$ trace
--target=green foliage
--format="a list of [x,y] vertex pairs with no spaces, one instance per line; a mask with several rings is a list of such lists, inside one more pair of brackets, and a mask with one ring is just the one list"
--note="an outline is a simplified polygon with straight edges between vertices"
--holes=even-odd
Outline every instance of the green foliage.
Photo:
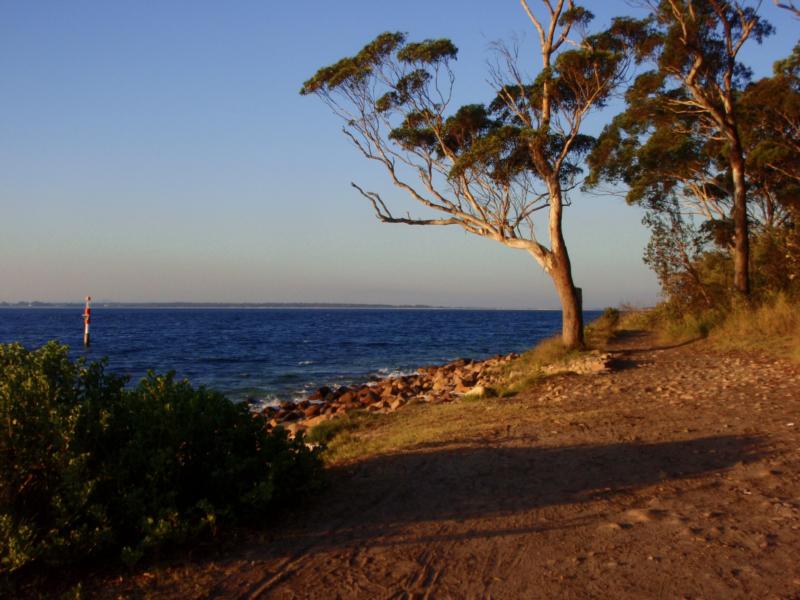
[[434,64],[444,59],[456,59],[458,50],[454,44],[448,39],[437,39],[414,43],[409,43],[397,52],[397,58],[403,62],[411,63]]
[[328,92],[341,88],[357,88],[365,82],[374,71],[378,67],[405,41],[405,34],[398,32],[384,32],[378,36],[353,57],[346,57],[329,66],[319,69],[316,74],[304,83],[300,93],[304,95],[321,92]]
[[153,550],[216,531],[221,523],[241,522],[265,515],[267,511],[310,492],[318,482],[321,466],[317,452],[307,449],[301,436],[291,441],[283,430],[267,434],[262,417],[251,414],[245,404],[234,404],[218,393],[166,376],[149,375],[135,389],[125,390],[125,379],[105,372],[103,362],[69,361],[67,348],[52,342],[32,352],[17,344],[0,346],[0,570],[5,575],[32,563],[65,564],[114,552],[129,565]]
[[[748,7],[738,14],[730,10],[730,3],[720,2],[721,13],[713,12],[708,4],[697,4],[695,13],[680,10],[685,4],[661,2],[654,16],[649,42],[656,69],[640,75],[626,93],[627,107],[604,130],[588,160],[592,171],[586,185],[593,186],[604,180],[625,186],[627,202],[646,208],[645,222],[652,234],[643,259],[657,274],[666,300],[674,310],[695,315],[709,309],[728,311],[735,277],[731,254],[740,235],[749,238],[751,285],[757,301],[777,292],[795,293],[800,273],[800,127],[800,82],[797,68],[800,44],[788,59],[776,63],[773,76],[750,84],[750,74],[721,41],[727,26],[734,37],[744,34],[743,23],[752,28],[749,37],[759,43],[772,29]],[[736,191],[732,174],[732,141],[734,137],[742,144],[737,151],[745,165],[747,222],[745,229],[734,220]],[[729,104],[736,106],[725,125],[711,118],[725,112],[714,90],[724,91],[730,83]],[[706,325],[688,324],[688,329],[703,330]],[[696,69],[695,76],[689,77],[689,69]]]

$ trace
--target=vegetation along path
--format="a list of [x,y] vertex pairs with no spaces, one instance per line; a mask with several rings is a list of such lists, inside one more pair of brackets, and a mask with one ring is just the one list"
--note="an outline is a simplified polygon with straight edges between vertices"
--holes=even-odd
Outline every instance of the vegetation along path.
[[626,598],[796,598],[800,593],[800,373],[798,365],[751,354],[718,354],[697,343],[656,349],[645,334],[627,333],[611,344],[617,367],[613,372],[589,376],[562,375],[545,379],[511,399],[488,399],[437,406],[412,406],[351,435],[350,452],[333,464],[331,486],[314,504],[265,537],[254,539],[228,555],[169,566],[107,587],[104,593],[137,596],[218,598]]

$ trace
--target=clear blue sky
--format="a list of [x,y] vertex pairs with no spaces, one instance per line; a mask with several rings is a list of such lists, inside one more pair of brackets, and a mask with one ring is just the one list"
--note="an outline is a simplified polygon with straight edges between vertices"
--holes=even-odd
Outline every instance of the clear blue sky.
[[[558,304],[550,282],[528,255],[450,228],[415,228],[380,224],[348,184],[352,179],[403,203],[376,165],[366,164],[341,134],[339,123],[318,100],[297,95],[302,82],[319,67],[353,52],[382,30],[405,30],[413,38],[450,37],[461,50],[456,66],[459,101],[487,101],[486,64],[488,43],[514,34],[532,35],[517,1],[407,0],[401,3],[360,0],[293,2],[177,2],[0,0],[0,300],[76,301],[89,292],[98,299],[137,301],[300,301],[383,302],[555,309]],[[655,301],[657,284],[640,260],[647,236],[638,211],[611,197],[576,197],[565,219],[576,279],[590,307]],[[765,1],[762,12],[779,31],[764,46],[749,48],[745,58],[758,75],[769,73],[773,60],[788,54],[797,36],[799,22]],[[585,2],[603,24],[612,15],[634,10],[623,0]],[[590,123],[596,132],[608,115],[599,115]]]

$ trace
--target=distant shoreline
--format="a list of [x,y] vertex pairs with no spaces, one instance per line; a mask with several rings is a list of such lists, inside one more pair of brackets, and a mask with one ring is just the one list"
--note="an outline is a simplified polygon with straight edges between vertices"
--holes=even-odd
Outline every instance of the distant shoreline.
[[[141,303],[131,302],[93,302],[92,308],[140,309],[351,309],[392,310],[464,310],[560,312],[560,309],[472,307],[438,306],[420,304],[410,305],[377,304],[355,303],[204,303],[182,302],[145,302]],[[0,302],[0,309],[80,309],[84,306],[82,302],[64,303],[31,301],[29,302]],[[585,311],[598,310],[593,308],[584,308]]]

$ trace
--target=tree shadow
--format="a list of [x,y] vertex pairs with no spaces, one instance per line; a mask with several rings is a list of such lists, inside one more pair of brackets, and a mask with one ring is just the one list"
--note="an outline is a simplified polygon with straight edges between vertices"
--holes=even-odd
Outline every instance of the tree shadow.
[[608,349],[613,352],[617,352],[624,355],[629,354],[635,354],[659,350],[668,350],[683,347],[697,342],[705,338],[700,336],[676,343],[660,345],[656,344],[648,344],[644,346],[636,346],[628,348],[613,348],[617,345],[630,344],[651,339],[652,334],[644,330],[621,330],[614,333],[609,342],[614,345]]
[[640,364],[638,361],[627,358],[623,356],[613,356],[607,363],[609,369],[613,372],[628,370],[636,367]]
[[[333,484],[310,511],[247,557],[261,560],[290,555],[297,556],[359,543],[387,546],[438,540],[505,536],[582,526],[590,516],[523,527],[510,527],[505,517],[540,508],[580,503],[627,494],[645,486],[718,472],[737,464],[757,461],[768,455],[763,438],[755,436],[722,436],[656,443],[624,443],[554,447],[518,446],[420,447],[409,453],[380,456],[356,464],[331,469]],[[427,528],[421,536],[408,537],[409,526],[433,523],[462,523],[470,521],[468,532],[430,533],[437,528]]]

